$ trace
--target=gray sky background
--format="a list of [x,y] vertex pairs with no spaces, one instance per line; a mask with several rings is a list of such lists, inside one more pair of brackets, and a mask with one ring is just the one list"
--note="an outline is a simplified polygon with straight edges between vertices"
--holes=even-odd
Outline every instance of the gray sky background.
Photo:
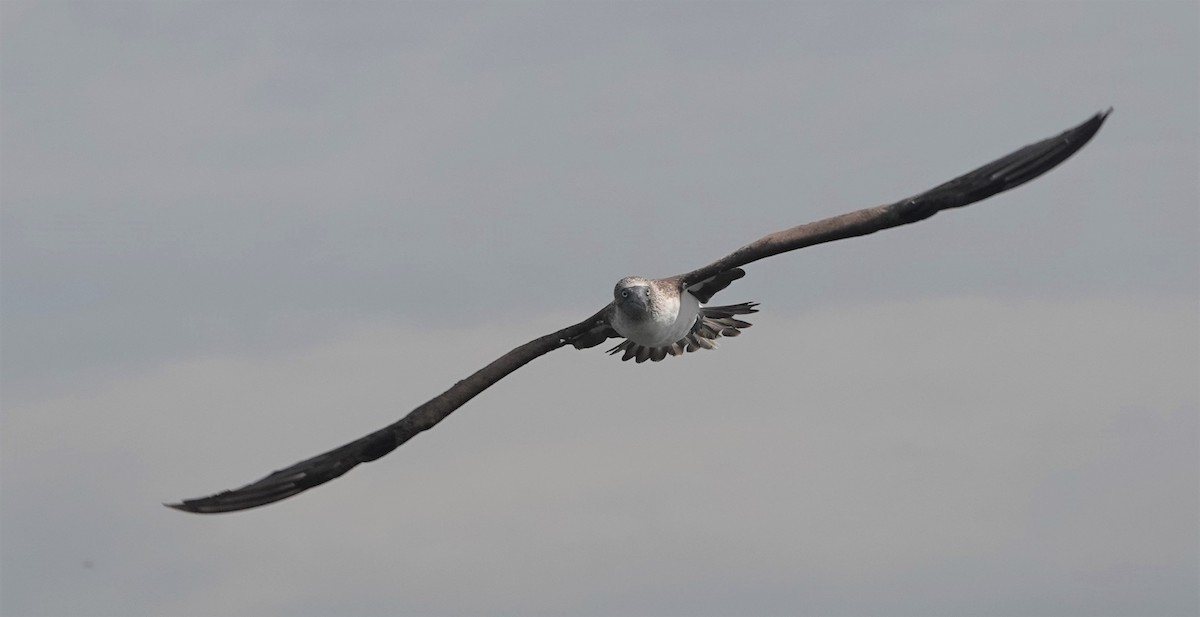
[[[17,3],[0,4],[2,491],[0,495],[0,608],[5,615],[1194,615],[1199,611],[1200,429],[1199,13],[1196,3]],[[531,363],[389,457],[303,495],[256,511],[213,517],[183,515],[158,504],[238,486],[386,424],[515,345],[583,318],[608,301],[614,281],[630,273],[665,277],[706,263],[770,231],[914,194],[1036,139],[1052,135],[1111,105],[1116,111],[1096,140],[1056,171],[1009,194],[905,228],[801,251],[758,263],[717,301],[762,301],[753,329],[719,349],[647,366],[567,349]]]

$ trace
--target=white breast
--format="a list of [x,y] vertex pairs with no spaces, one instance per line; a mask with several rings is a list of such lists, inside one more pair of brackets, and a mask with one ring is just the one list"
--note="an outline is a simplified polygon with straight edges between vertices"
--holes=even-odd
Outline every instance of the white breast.
[[612,325],[618,333],[638,344],[649,347],[659,347],[668,346],[684,338],[691,330],[699,313],[700,304],[697,298],[690,293],[685,292],[680,295],[680,300],[664,307],[654,315],[652,320],[636,322],[627,321],[619,311],[615,312]]

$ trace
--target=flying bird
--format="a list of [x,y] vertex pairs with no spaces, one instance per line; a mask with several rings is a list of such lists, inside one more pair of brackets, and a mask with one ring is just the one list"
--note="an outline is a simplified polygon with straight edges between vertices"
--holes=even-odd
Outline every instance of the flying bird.
[[612,302],[587,319],[518,346],[390,425],[337,448],[275,472],[240,488],[165,506],[193,513],[219,513],[243,510],[273,503],[337,478],[361,463],[373,461],[387,454],[421,432],[428,430],[475,396],[533,359],[567,345],[580,349],[595,347],[614,337],[625,339],[608,352],[621,354],[621,360],[656,361],[702,349],[714,349],[719,338],[735,336],[751,324],[739,318],[757,311],[755,302],[706,307],[712,296],[746,274],[742,266],[774,255],[835,240],[859,236],[925,219],[942,210],[962,207],[1023,184],[1052,169],[1084,146],[1099,131],[1111,108],[1062,133],[1024,147],[923,193],[890,204],[869,208],[771,233],[708,265],[680,275],[658,279],[629,276],[616,283]]

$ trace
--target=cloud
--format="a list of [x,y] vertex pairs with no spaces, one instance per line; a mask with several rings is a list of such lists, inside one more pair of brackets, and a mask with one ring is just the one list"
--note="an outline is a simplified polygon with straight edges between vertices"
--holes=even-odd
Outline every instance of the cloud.
[[[399,4],[303,5],[3,3],[1,24],[0,394],[3,398],[2,602],[5,614],[620,614],[1191,614],[1196,612],[1197,253],[1197,7],[1192,4],[788,4],[677,6]],[[757,263],[728,298],[765,302],[754,329],[715,352],[649,367],[625,365],[598,353],[558,352],[523,369],[390,457],[304,495],[258,511],[220,518],[187,517],[156,504],[236,485],[380,427],[518,343],[594,312],[622,275],[664,276],[693,268],[767,232],[912,194],[1112,105],[1117,111],[1098,138],[1059,169],[1013,193],[906,228]]]

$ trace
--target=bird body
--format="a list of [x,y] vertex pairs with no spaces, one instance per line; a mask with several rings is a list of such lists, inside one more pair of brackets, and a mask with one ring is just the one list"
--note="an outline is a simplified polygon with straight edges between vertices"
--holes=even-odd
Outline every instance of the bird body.
[[653,348],[669,346],[683,339],[693,328],[700,313],[700,302],[696,296],[682,289],[676,280],[651,280],[640,277],[632,276],[623,279],[615,285],[613,310],[610,321],[615,331],[623,337],[640,345]]
[[737,336],[741,329],[752,325],[733,316],[756,312],[755,303],[713,307],[702,306],[701,297],[708,299],[718,290],[744,275],[744,271],[736,268],[690,288],[686,287],[681,278],[649,279],[634,276],[621,279],[614,288],[614,300],[609,309],[607,322],[615,334],[627,339],[609,350],[610,355],[623,351],[622,360],[633,359],[639,363],[649,360],[660,361],[669,355],[673,356],[700,349],[715,349],[720,336]]

